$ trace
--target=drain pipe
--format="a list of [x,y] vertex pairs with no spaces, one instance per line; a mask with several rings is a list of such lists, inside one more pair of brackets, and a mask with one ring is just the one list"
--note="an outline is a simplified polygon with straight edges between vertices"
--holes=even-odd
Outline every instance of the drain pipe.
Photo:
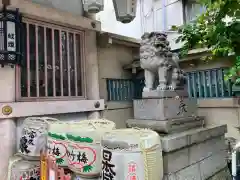
[[232,151],[231,158],[231,169],[232,179],[234,180],[238,180],[240,178],[239,175],[238,168],[239,164],[238,160],[240,157],[239,158],[240,152],[238,152],[240,149],[240,142],[238,142],[235,146]]
[[236,179],[237,177],[237,153],[235,149],[232,153],[232,165],[231,172],[233,180],[238,180]]

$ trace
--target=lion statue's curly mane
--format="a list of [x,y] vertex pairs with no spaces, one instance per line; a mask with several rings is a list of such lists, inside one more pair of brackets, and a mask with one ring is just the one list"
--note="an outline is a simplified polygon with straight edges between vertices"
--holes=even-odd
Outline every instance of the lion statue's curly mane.
[[157,32],[153,32],[151,33],[147,33],[143,34],[141,42],[140,53],[140,62],[141,66],[144,70],[145,76],[145,84],[144,91],[149,91],[153,89],[153,85],[156,75],[158,75],[159,83],[157,89],[160,90],[172,89],[172,90],[176,89],[183,88],[186,78],[183,71],[179,67],[178,62],[178,58],[177,54],[170,52],[169,42],[167,40],[167,35],[163,33]]

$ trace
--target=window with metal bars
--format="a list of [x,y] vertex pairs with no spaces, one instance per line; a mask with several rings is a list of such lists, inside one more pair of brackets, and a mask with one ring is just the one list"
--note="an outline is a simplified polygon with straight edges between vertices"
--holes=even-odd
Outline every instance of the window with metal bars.
[[25,49],[23,64],[20,71],[21,75],[20,88],[21,98],[33,99],[56,98],[84,97],[84,80],[83,67],[84,57],[83,55],[84,51],[83,47],[84,41],[84,32],[72,29],[54,25],[50,25],[49,23],[31,22],[24,22],[24,28],[23,41]]
[[185,6],[184,9],[186,23],[193,22],[197,19],[198,15],[199,16],[206,11],[206,7],[205,7],[197,2],[196,0],[185,0],[184,5]]

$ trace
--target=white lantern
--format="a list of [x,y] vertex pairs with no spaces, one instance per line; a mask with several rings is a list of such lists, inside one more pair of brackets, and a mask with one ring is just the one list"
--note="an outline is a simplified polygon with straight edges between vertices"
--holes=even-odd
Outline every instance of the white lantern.
[[84,11],[90,13],[97,13],[101,11],[103,11],[104,5],[104,0],[83,0],[83,3]]
[[135,18],[136,14],[136,12],[137,0],[113,0],[114,7],[117,21],[119,21],[123,23],[130,23]]

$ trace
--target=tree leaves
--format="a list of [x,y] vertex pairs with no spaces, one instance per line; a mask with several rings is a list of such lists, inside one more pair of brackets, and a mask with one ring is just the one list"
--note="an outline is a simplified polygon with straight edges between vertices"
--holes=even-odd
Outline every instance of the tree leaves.
[[[234,55],[236,56],[240,55],[240,0],[199,0],[199,4],[200,3],[206,7],[206,12],[199,16],[195,22],[186,25],[180,28],[179,31],[181,35],[176,41],[177,43],[182,42],[184,44],[180,54],[182,56],[186,56],[188,51],[192,49],[201,47],[205,47],[209,48],[212,52],[212,56],[216,57],[221,56],[226,57],[230,55]],[[240,62],[240,60],[236,60],[234,65],[230,68],[225,78],[228,77],[228,80],[234,76],[238,76],[238,71],[240,71],[240,66],[235,64]],[[240,83],[240,79],[236,78],[236,82]]]

